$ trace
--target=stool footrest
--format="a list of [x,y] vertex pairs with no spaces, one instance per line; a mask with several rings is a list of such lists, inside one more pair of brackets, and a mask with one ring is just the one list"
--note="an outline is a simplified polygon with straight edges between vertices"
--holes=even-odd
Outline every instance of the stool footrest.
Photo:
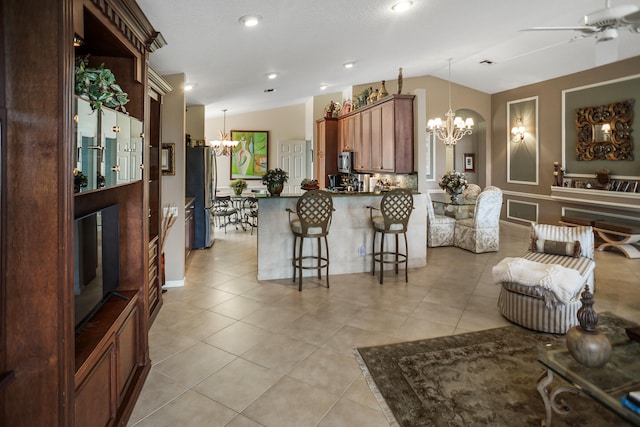
[[[329,261],[326,257],[308,256],[304,256],[302,257],[297,257],[292,260],[292,265],[299,268],[306,269],[318,269],[327,268]],[[303,260],[310,260],[308,259],[317,261],[320,260],[320,265],[306,266],[302,265]]]
[[[391,264],[402,263],[407,263],[407,255],[405,254],[392,252],[388,252],[378,253],[374,253],[373,256],[375,261],[385,263]],[[384,257],[386,256],[393,257],[393,260],[385,260]],[[399,259],[396,261],[395,259],[396,255]]]

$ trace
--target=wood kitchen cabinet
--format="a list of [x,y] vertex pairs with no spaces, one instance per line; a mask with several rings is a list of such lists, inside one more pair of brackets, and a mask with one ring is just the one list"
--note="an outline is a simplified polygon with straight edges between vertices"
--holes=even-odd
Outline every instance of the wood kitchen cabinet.
[[[354,136],[355,168],[358,172],[385,173],[413,173],[414,166],[413,95],[392,95],[340,119],[344,121],[358,115],[360,124],[359,138]],[[343,129],[348,128],[343,125]]]
[[344,119],[338,121],[339,139],[339,151],[355,151],[356,147],[361,146],[361,118],[360,114],[354,114],[344,118]]
[[328,183],[327,175],[337,173],[337,169],[339,146],[338,118],[323,118],[316,121],[317,127],[317,178],[319,187],[323,188],[327,187]]

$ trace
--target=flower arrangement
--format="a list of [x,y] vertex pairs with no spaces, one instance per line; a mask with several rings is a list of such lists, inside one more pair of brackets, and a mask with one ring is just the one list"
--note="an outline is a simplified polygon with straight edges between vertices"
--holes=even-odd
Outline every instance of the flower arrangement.
[[468,186],[468,182],[465,174],[460,172],[454,171],[449,171],[440,179],[439,184],[440,188],[444,189],[447,193],[454,197],[460,194]]
[[240,195],[247,187],[248,186],[246,181],[242,179],[236,179],[232,181],[231,181],[229,185],[234,191],[235,195]]
[[270,169],[262,176],[262,184],[268,185],[271,184],[283,184],[288,181],[288,173],[280,168]]

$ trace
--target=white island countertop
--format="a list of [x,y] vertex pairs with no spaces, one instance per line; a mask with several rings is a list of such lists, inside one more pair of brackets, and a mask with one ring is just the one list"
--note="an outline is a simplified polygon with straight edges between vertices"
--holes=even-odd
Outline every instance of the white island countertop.
[[[371,247],[373,232],[370,223],[369,205],[378,207],[383,193],[347,192],[331,192],[334,208],[331,226],[328,237],[330,262],[329,275],[371,272]],[[258,224],[258,280],[268,280],[294,277],[291,262],[292,255],[293,235],[290,229],[287,208],[295,210],[299,194],[284,194],[279,197],[259,197]],[[425,267],[427,260],[426,229],[426,196],[422,194],[414,194],[414,209],[410,218],[407,235],[409,248],[408,268]],[[306,254],[317,250],[315,239],[305,239],[304,248]],[[393,245],[395,240],[392,236],[387,236],[386,243]],[[318,274],[313,270],[307,270],[304,275]],[[365,246],[365,256],[361,256],[361,246]],[[399,237],[400,245],[404,247],[403,238]]]

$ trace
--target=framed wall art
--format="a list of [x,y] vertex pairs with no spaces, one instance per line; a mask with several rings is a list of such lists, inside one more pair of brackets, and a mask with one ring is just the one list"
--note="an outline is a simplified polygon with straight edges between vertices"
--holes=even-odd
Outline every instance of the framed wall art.
[[230,157],[231,165],[230,171],[231,173],[230,179],[253,179],[258,180],[265,174],[268,168],[267,153],[268,155],[268,131],[257,131],[231,130],[231,140],[240,142],[234,148]]
[[464,153],[463,157],[464,161],[464,172],[475,172],[475,153]]
[[175,175],[175,143],[163,143],[161,150],[161,169],[162,175]]

